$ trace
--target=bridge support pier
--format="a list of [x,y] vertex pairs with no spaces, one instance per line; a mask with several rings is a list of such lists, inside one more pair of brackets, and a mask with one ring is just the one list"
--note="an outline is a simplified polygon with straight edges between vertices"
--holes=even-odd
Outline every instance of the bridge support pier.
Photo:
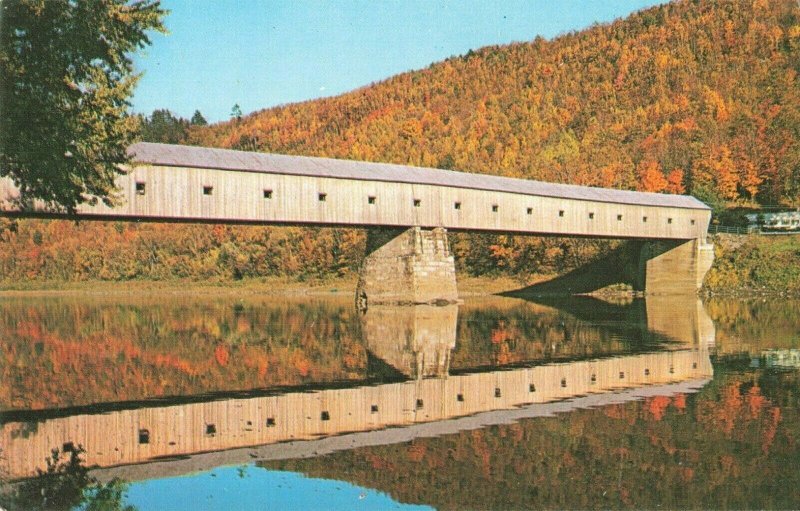
[[367,255],[360,271],[356,294],[356,304],[361,311],[369,305],[378,304],[430,304],[453,303],[458,301],[454,259],[450,251],[446,230],[440,227],[430,230],[414,227],[406,230],[370,230],[367,239]]
[[638,278],[636,284],[638,289],[644,291],[648,294],[695,294],[702,285],[705,275],[711,267],[714,258],[713,245],[706,243],[700,239],[686,241],[651,241],[644,243],[640,253]]

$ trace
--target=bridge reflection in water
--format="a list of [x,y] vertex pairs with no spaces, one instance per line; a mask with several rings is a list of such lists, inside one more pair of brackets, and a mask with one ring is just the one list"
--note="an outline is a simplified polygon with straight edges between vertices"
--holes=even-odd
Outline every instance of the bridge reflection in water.
[[[541,404],[589,395],[607,395],[610,400],[585,400],[586,406],[613,402],[621,393],[635,398],[630,389],[638,387],[685,383],[665,392],[691,391],[713,375],[707,347],[713,343],[713,326],[698,302],[666,303],[655,300],[647,305],[647,329],[682,342],[668,345],[664,351],[547,364],[537,366],[448,375],[450,355],[456,344],[458,306],[423,306],[399,308],[371,308],[362,319],[362,331],[368,348],[376,359],[411,379],[388,383],[209,401],[165,406],[157,406],[3,423],[0,438],[4,453],[1,470],[12,478],[32,477],[53,448],[83,446],[88,466],[110,467],[215,451],[207,461],[219,464],[249,461],[242,456],[274,458],[311,455],[313,451],[297,447],[304,444],[280,444],[269,450],[228,451],[239,448],[321,438],[352,433],[438,422],[522,407],[529,413]],[[356,447],[360,440],[352,436],[350,443],[340,441],[337,448]],[[197,470],[196,464],[176,462],[187,470]],[[420,435],[438,434],[436,428],[418,431]],[[124,472],[128,479],[136,479],[136,469]]]

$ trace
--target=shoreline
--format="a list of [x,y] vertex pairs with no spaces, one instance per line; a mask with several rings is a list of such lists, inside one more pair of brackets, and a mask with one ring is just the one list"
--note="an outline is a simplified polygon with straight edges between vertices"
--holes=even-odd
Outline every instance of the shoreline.
[[[301,281],[283,278],[248,279],[235,281],[201,282],[190,280],[148,281],[86,281],[64,282],[41,282],[31,281],[18,284],[8,284],[0,285],[0,299],[12,297],[34,297],[87,295],[92,296],[130,296],[154,294],[169,295],[180,295],[201,294],[219,296],[239,295],[256,296],[315,296],[326,295],[337,296],[354,294],[357,282],[356,277],[344,277],[317,280]],[[482,277],[458,276],[459,297],[486,296],[493,295],[522,288],[531,283],[544,280],[553,276],[534,276],[532,281],[523,281],[509,277]]]
[[[0,286],[0,300],[8,298],[65,297],[87,296],[98,297],[122,297],[156,295],[176,297],[198,295],[222,297],[239,296],[285,297],[289,298],[323,296],[354,296],[357,279],[352,277],[299,281],[283,278],[249,279],[234,281],[204,282],[176,280],[168,281],[130,281],[27,282],[20,285]],[[528,294],[520,291],[533,284],[547,281],[555,276],[535,275],[525,281],[508,276],[492,277],[458,276],[459,298],[505,295],[516,298],[543,296],[585,296],[607,301],[630,301],[637,298],[646,298],[648,294],[634,291],[624,285],[612,286],[587,293],[577,293],[567,290]],[[716,298],[733,299],[800,299],[800,294],[784,290],[735,288],[723,291],[703,288],[697,294],[698,299],[705,301]]]

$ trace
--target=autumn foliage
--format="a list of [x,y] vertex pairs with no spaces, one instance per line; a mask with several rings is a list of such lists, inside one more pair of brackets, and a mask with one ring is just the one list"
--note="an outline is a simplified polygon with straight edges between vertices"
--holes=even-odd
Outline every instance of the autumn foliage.
[[337,97],[278,107],[251,114],[238,121],[193,130],[188,137],[190,143],[272,152],[394,162],[553,181],[671,193],[688,192],[708,201],[750,201],[797,203],[800,190],[800,7],[795,0],[685,0],[646,9],[623,20],[555,38],[480,49]]

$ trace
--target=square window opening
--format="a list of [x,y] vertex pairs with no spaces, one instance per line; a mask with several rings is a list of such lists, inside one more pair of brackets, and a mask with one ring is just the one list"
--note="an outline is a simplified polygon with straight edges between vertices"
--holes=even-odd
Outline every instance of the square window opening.
[[141,444],[149,444],[150,440],[150,435],[149,430],[145,429],[139,429],[138,436],[138,443]]
[[459,394],[461,393],[457,394],[457,401],[460,402],[464,402],[464,398],[463,394]]
[[275,427],[276,425],[276,419],[271,417],[266,419],[266,426],[269,427]]
[[499,206],[495,204],[496,205],[492,205],[492,211],[496,213],[497,212],[499,211]]
[[368,196],[368,204],[372,205],[376,204],[376,197],[374,196]]
[[594,219],[595,214],[592,212],[590,212],[588,216],[589,216],[589,219]]
[[413,202],[414,207],[420,207],[421,205],[421,200],[419,199],[414,199]]
[[693,219],[689,222],[691,222],[691,225],[695,225],[696,221]]
[[206,425],[206,429],[205,431],[206,435],[215,435],[217,431],[216,430],[215,424],[208,424]]
[[327,198],[327,194],[325,193],[319,193],[318,196],[318,201],[321,202],[326,202]]
[[535,384],[531,383],[530,385],[529,383],[529,392],[535,392],[536,390]]
[[460,210],[462,205],[462,203],[460,202],[455,202],[454,205],[454,209],[456,210]]
[[567,382],[565,378],[562,378],[560,384],[562,388],[566,388],[567,384]]
[[564,212],[565,214],[564,210],[559,210],[558,215],[560,217],[564,217]]
[[213,193],[213,186],[203,186],[203,194],[207,196],[211,196]]
[[371,405],[371,413],[378,413],[379,409],[378,405],[373,405],[375,404]]
[[270,189],[264,189],[263,192],[263,198],[266,199],[272,199],[273,193],[274,192]]
[[502,397],[502,393],[500,388],[495,388],[494,393],[495,398],[499,398]]
[[667,221],[668,224],[672,224],[673,223],[673,219],[672,218],[668,218]]
[[135,185],[135,190],[137,195],[145,195],[146,189],[146,184],[143,182],[137,181]]
[[617,215],[617,220],[620,221],[622,221],[623,217],[622,213]]
[[416,409],[421,409],[424,407],[424,403],[422,399],[417,399],[416,402]]
[[329,421],[330,419],[330,415],[328,411],[322,411],[321,414],[321,420],[324,421]]
[[642,220],[644,224],[645,223],[646,223],[648,219],[648,217],[647,216],[643,216]]
[[526,212],[527,212],[528,215],[532,215],[533,213],[533,208],[529,207],[528,207]]

